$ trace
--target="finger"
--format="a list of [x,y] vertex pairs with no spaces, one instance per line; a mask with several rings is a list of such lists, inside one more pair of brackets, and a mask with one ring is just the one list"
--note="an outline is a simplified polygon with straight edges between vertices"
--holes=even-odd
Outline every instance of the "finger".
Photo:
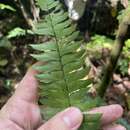
[[70,108],[69,108],[53,117],[53,118],[40,127],[38,130],[77,130],[79,127],[82,121],[83,117],[79,109],[72,107]]
[[[26,101],[31,102],[36,102],[37,100],[37,95],[38,83],[35,77],[38,72],[31,67],[26,74],[20,83],[19,82],[18,88],[17,88],[13,97],[16,99],[19,98]],[[38,65],[40,64],[39,62]]]
[[22,128],[17,125],[13,122],[9,120],[0,120],[0,130],[24,130]]
[[87,112],[90,113],[102,113],[102,117],[101,119],[103,126],[105,124],[109,124],[115,121],[122,116],[123,112],[123,108],[119,105],[108,105],[110,106],[105,106],[93,109],[94,110]]
[[[10,111],[7,109],[11,109],[16,107],[17,108],[16,106],[20,106],[18,107],[22,106],[17,104],[21,104],[21,101],[34,102],[36,101],[37,97],[37,88],[38,84],[35,78],[35,75],[37,72],[31,68],[30,68],[26,74],[23,79],[20,83],[18,87],[15,92],[15,93],[8,101],[1,110],[0,113],[1,111],[0,115],[1,119],[3,117],[9,117],[7,116],[11,113],[7,112]],[[23,100],[18,100],[21,99]],[[12,106],[13,103],[13,108]]]
[[103,130],[126,130],[126,128],[120,125],[115,125],[117,124],[113,125],[110,125],[103,128]]

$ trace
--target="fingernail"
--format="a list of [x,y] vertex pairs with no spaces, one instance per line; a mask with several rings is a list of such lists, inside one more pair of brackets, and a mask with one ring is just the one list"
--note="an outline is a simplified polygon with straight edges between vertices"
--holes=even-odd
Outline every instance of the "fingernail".
[[71,129],[75,128],[75,129],[79,127],[82,121],[82,117],[83,118],[80,110],[77,108],[71,107],[73,108],[69,108],[66,110],[65,111],[62,116],[62,118],[66,125]]

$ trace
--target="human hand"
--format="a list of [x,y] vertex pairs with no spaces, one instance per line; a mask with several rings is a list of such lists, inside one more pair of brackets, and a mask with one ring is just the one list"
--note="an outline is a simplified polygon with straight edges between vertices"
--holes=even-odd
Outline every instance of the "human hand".
[[[20,83],[13,96],[12,96],[1,110],[0,113],[0,130],[77,130],[79,127],[82,121],[83,117],[79,109],[78,109],[74,107],[69,108],[64,111],[59,113],[47,122],[43,124],[42,118],[41,118],[39,106],[38,107],[37,100],[38,99],[37,92],[38,84],[36,79],[35,78],[35,74],[38,73],[31,68]],[[126,130],[123,126],[117,125],[111,125],[113,122],[122,116],[123,110],[120,105],[109,105],[111,106],[107,106],[96,108],[89,112],[90,113],[95,113],[100,112],[98,113],[103,113],[102,120],[102,122],[103,130]]]

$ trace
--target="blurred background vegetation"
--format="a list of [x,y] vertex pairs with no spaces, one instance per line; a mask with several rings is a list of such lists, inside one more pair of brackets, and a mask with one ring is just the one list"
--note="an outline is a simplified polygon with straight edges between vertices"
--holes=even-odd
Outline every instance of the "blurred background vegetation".
[[[30,55],[32,53],[32,49],[29,46],[29,44],[44,41],[48,38],[45,37],[41,37],[33,34],[32,30],[34,27],[34,23],[41,19],[38,17],[43,17],[45,14],[41,13],[34,0],[27,0],[29,1],[21,0],[0,0],[0,107],[4,106],[3,105],[11,95],[26,72],[27,68],[35,62]],[[113,43],[115,39],[118,26],[122,18],[125,13],[125,8],[130,8],[126,2],[128,0],[105,0],[107,1],[101,0],[93,0],[93,2],[87,5],[84,15],[77,23],[80,30],[83,38],[86,43],[86,50],[88,57],[86,60],[91,66],[91,70],[88,76],[93,77],[95,85],[100,79],[99,75],[104,65],[109,61],[107,61],[110,56],[110,53],[113,46]],[[124,117],[130,124],[130,97],[129,93],[130,89],[130,33],[128,33],[127,40],[123,49],[123,51],[120,57],[117,65],[116,70],[113,76],[113,81],[111,85],[106,94],[106,100],[108,104],[116,103],[120,104],[124,107],[125,111]],[[123,119],[122,123],[127,124]],[[92,89],[92,94],[94,94],[94,89]]]

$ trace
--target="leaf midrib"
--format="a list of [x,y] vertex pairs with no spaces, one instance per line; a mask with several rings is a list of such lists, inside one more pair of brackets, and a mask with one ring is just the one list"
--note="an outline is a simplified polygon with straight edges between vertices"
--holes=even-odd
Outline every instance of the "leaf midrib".
[[[63,64],[61,59],[60,48],[59,50],[58,39],[53,25],[53,21],[51,16],[49,12],[49,16],[51,23],[52,29],[54,33],[54,37],[56,42],[58,54],[59,56],[59,61],[61,66],[61,70],[63,75],[63,79],[65,83],[65,87],[67,88],[65,88],[67,91],[68,105],[69,106],[71,106],[71,102],[69,94],[69,86],[68,86],[65,74]],[[48,5],[47,6],[48,8]],[[64,91],[64,90],[63,89],[63,91]]]

